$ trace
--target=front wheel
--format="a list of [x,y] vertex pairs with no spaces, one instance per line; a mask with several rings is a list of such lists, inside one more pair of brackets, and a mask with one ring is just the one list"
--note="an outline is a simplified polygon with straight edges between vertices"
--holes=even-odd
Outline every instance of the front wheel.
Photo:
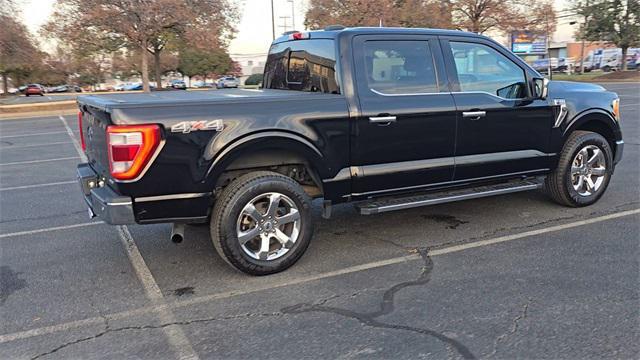
[[266,275],[282,271],[293,265],[304,253],[310,242],[313,231],[311,209],[311,200],[299,184],[290,178],[274,172],[260,171],[244,175],[235,180],[224,189],[217,200],[211,220],[211,235],[214,246],[219,255],[228,263],[239,270],[252,275]]
[[545,189],[554,201],[560,204],[573,207],[587,206],[596,202],[604,193],[610,180],[613,169],[613,154],[610,146],[606,139],[597,133],[585,131],[575,131],[568,138],[562,150],[557,168],[545,179]]

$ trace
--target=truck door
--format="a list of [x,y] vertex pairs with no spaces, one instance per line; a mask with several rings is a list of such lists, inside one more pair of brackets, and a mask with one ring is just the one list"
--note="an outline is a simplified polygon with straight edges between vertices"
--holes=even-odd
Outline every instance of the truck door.
[[480,39],[453,37],[441,43],[452,84],[453,94],[458,111],[455,181],[470,180],[533,174],[548,171],[551,154],[547,153],[551,131],[554,121],[554,112],[550,99],[542,100],[526,100],[529,93],[527,74],[523,66],[506,54],[505,50],[488,41]]
[[353,140],[351,144],[351,155],[353,190],[355,196],[373,196],[416,189],[451,181],[453,175],[456,128],[455,104],[448,89],[441,50],[436,37],[419,35],[360,35],[353,38],[353,52],[359,113],[352,125]]

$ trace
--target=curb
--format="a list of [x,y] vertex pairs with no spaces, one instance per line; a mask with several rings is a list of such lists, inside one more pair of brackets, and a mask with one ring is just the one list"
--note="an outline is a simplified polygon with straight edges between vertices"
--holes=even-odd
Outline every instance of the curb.
[[64,100],[66,101],[61,101],[42,103],[26,104],[22,104],[4,105],[0,106],[0,116],[10,114],[19,114],[35,112],[47,112],[59,110],[72,110],[77,108],[77,102],[74,100]]

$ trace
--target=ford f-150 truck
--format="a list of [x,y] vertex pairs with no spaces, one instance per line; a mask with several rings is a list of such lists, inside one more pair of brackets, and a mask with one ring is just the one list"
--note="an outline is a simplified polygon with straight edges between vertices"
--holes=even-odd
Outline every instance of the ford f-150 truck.
[[173,223],[172,239],[181,240],[185,223],[209,223],[212,241],[219,255],[237,269],[256,276],[284,270],[296,262],[307,249],[313,234],[312,198],[318,198],[324,217],[330,216],[332,205],[351,201],[363,215],[541,188],[562,205],[576,207],[593,204],[603,195],[623,151],[618,96],[597,85],[549,81],[508,50],[487,37],[459,31],[392,28],[344,28],[335,26],[319,31],[289,33],[275,40],[269,49],[262,89],[244,89],[89,96],[78,97],[80,134],[88,162],[78,165],[78,177],[91,214],[111,224]]

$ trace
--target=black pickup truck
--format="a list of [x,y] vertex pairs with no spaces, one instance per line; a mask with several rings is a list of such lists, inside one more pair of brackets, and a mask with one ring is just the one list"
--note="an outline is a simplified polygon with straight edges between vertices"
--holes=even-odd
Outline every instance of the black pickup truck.
[[486,37],[460,31],[390,28],[330,28],[323,31],[295,32],[276,39],[269,50],[262,89],[242,89],[91,96],[78,97],[80,134],[88,162],[78,166],[78,176],[91,214],[111,224],[174,223],[172,239],[181,240],[185,223],[210,223],[211,239],[221,257],[234,267],[249,274],[262,275],[282,271],[297,261],[308,247],[313,233],[312,198],[321,198],[324,217],[330,216],[333,203],[353,202],[364,215],[541,188],[561,205],[577,207],[593,204],[603,195],[623,151],[617,95],[597,85],[549,81],[504,47]]

